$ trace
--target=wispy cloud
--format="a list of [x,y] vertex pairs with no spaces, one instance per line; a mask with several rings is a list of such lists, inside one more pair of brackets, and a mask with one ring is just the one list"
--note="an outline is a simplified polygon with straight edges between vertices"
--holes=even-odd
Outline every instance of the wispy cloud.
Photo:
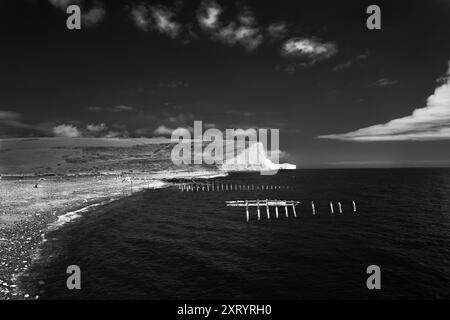
[[289,39],[282,45],[281,52],[282,56],[296,60],[290,63],[286,66],[285,71],[291,72],[295,72],[297,69],[311,66],[320,61],[330,58],[339,52],[337,46],[334,42],[324,42],[314,37],[312,38],[293,38]]
[[150,8],[147,4],[143,3],[138,3],[140,4],[136,4],[132,5],[130,12],[130,15],[133,22],[138,28],[144,31],[150,30],[149,29],[151,21]]
[[25,136],[44,135],[49,135],[49,128],[45,126],[41,125],[35,125],[24,122],[23,117],[21,113],[15,111],[5,110],[0,110],[0,136],[5,137]]
[[137,109],[131,106],[125,105],[116,105],[118,106],[106,107],[108,108],[97,106],[91,106],[87,108],[88,111],[95,112],[107,111],[108,112],[135,112],[138,110]]
[[428,97],[426,107],[421,108],[414,110],[412,114],[408,116],[392,120],[384,124],[379,124],[342,134],[332,134],[319,136],[319,138],[355,141],[393,141],[416,140],[446,140],[450,139],[450,61],[447,75],[447,79],[445,83],[435,89],[434,94]]
[[379,79],[372,84],[374,86],[383,87],[390,86],[394,85],[398,83],[398,81],[393,79],[387,78],[382,78],[380,79]]
[[84,26],[88,27],[92,27],[96,25],[101,22],[104,18],[106,12],[105,7],[102,3],[95,1],[94,0],[94,4],[92,8],[85,13],[82,13],[81,19]]
[[277,22],[269,25],[266,29],[267,34],[270,38],[275,39],[280,39],[284,38],[287,34],[287,23],[285,22]]
[[252,10],[248,7],[244,7],[240,9],[235,20],[221,21],[222,8],[216,1],[204,1],[198,11],[197,16],[198,23],[204,32],[212,39],[231,46],[240,45],[250,51],[255,49],[261,45],[264,39],[263,35]]
[[141,2],[131,6],[130,13],[131,21],[140,29],[144,31],[156,31],[173,39],[176,39],[180,37],[183,28],[181,23],[175,21],[176,14],[176,10],[162,5],[154,6]]
[[166,7],[162,6],[151,7],[152,15],[155,22],[155,27],[159,32],[168,36],[174,39],[178,37],[181,31],[181,25],[173,20],[173,18],[175,15],[174,11]]
[[333,70],[331,71],[337,72],[344,71],[342,70],[348,69],[358,64],[361,64],[361,62],[367,59],[369,54],[370,53],[366,52],[364,53],[359,55],[353,59],[347,61],[337,65],[331,69]]
[[132,112],[137,110],[134,107],[125,105],[118,105],[111,108],[111,110],[115,112]]

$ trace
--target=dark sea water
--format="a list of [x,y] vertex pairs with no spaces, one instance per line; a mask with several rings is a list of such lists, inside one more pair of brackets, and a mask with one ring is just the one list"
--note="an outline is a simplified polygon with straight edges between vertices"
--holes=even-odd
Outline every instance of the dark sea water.
[[[39,260],[23,279],[23,285],[44,299],[296,299],[383,299],[450,298],[450,169],[352,169],[348,170],[306,170],[284,171],[275,176],[244,173],[217,179],[217,182],[290,186],[287,190],[208,192],[189,193],[179,191],[177,187],[137,193],[130,197],[99,207],[48,235]],[[252,210],[250,223],[245,223],[245,208],[226,208],[225,200],[258,199],[298,200],[303,203],[297,207],[297,219],[290,213],[289,218],[284,218],[284,210],[280,210],[280,219],[275,219],[274,208],[269,221],[263,208],[261,221],[257,221],[255,209]],[[82,289],[71,291],[66,289],[67,265],[79,265],[82,273]],[[381,269],[381,290],[368,290],[366,286],[366,267],[377,264]],[[329,201],[342,203],[344,213],[330,214]],[[316,204],[316,216],[311,213],[311,200]],[[351,200],[357,203],[358,213],[353,213]]]

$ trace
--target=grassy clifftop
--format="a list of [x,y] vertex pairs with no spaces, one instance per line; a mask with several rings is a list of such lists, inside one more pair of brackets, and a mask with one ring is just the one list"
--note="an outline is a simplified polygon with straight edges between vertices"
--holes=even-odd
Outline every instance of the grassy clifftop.
[[34,138],[30,139],[10,139],[0,140],[0,175],[50,175],[83,174],[115,174],[123,172],[144,172],[166,170],[204,169],[206,166],[175,166],[171,160],[171,152],[173,145],[168,139],[148,139],[144,138],[134,139],[73,138]]

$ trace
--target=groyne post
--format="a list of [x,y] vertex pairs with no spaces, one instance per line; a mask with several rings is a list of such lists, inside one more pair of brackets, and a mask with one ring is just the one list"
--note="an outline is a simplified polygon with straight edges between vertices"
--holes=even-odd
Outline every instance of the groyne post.
[[249,221],[249,212],[248,201],[246,201],[246,218],[247,224]]
[[260,220],[260,211],[259,200],[257,200],[257,212],[258,220]]

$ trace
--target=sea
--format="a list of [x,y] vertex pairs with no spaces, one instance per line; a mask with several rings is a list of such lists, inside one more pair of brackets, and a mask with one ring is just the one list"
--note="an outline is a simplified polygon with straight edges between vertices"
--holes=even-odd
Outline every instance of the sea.
[[[287,299],[450,299],[450,168],[414,169],[341,169],[280,171],[277,175],[267,176],[256,173],[235,173],[207,181],[216,185],[234,185],[233,189],[188,192],[180,190],[178,184],[166,188],[139,192],[125,198],[86,210],[80,217],[48,232],[38,258],[21,280],[21,284],[31,296],[38,295],[40,299]],[[250,221],[246,222],[245,207],[226,207],[226,200],[257,200],[271,199],[299,201],[295,217],[290,207],[286,218],[284,207],[280,207],[277,219],[273,207],[269,208],[270,220],[265,207],[261,207],[261,220],[257,218],[256,208],[250,208]],[[69,276],[66,271],[69,265],[79,266],[81,273],[81,290],[68,290],[66,283]],[[369,289],[366,282],[372,273],[367,271],[370,265],[379,267],[379,289]]]

